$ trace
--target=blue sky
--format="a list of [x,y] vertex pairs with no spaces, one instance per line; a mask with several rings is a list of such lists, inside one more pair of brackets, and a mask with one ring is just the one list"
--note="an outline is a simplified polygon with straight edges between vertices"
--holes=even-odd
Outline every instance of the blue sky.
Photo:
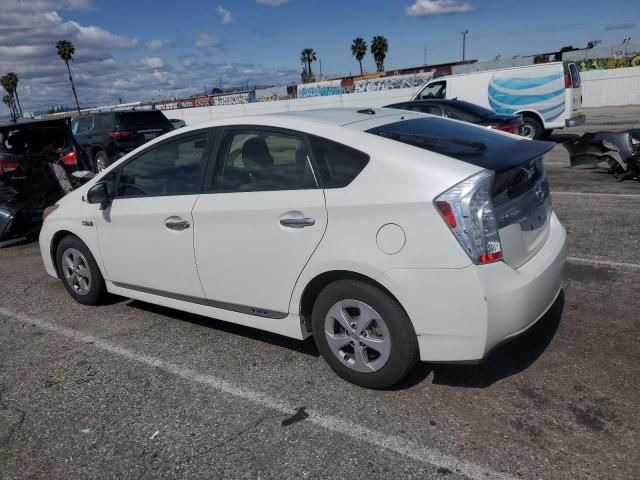
[[[422,64],[426,44],[428,64],[459,60],[461,56],[461,31],[468,30],[467,58],[490,59],[500,54],[504,57],[556,50],[565,45],[584,46],[588,40],[602,40],[603,44],[620,42],[625,36],[640,41],[640,2],[633,0],[538,1],[534,2],[471,0],[257,0],[181,1],[3,0],[0,23],[0,74],[9,69],[18,71],[27,104],[70,103],[62,62],[51,53],[50,42],[67,37],[75,43],[77,54],[72,66],[81,99],[86,104],[114,101],[121,95],[127,100],[189,94],[218,85],[221,77],[224,85],[287,83],[296,80],[300,69],[299,55],[302,48],[313,47],[322,61],[322,72],[329,75],[356,73],[359,68],[350,53],[351,40],[359,35],[369,42],[374,35],[385,35],[390,43],[385,67],[396,68]],[[365,70],[374,71],[373,59],[369,54],[364,60]],[[24,32],[16,34],[16,21]]]

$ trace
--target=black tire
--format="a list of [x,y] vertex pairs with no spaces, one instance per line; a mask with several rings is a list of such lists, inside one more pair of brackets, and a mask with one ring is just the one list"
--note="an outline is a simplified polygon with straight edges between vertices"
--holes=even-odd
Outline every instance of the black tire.
[[543,139],[548,139],[552,134],[554,130],[552,129],[545,129],[542,134],[541,137]]
[[[413,368],[418,360],[418,350],[417,337],[412,324],[405,312],[395,300],[386,293],[375,287],[362,281],[346,280],[340,280],[330,284],[322,290],[315,302],[312,315],[312,326],[314,338],[317,346],[325,360],[336,374],[349,382],[367,388],[378,389],[390,387],[404,378]],[[343,363],[330,348],[325,331],[325,319],[330,309],[342,300],[352,300],[363,302],[374,309],[383,320],[388,330],[391,344],[388,359],[380,369],[366,373],[356,371]]]
[[[101,300],[105,297],[106,289],[104,279],[96,262],[93,256],[86,245],[77,237],[69,235],[61,240],[56,249],[56,264],[57,270],[64,287],[74,300],[82,304],[89,305],[95,305],[100,304]],[[78,265],[82,268],[86,268],[90,276],[90,281],[85,283],[88,287],[88,291],[84,293],[79,283],[68,279],[68,275],[72,270],[70,266],[66,264],[62,256],[75,250],[80,253]],[[76,289],[70,284],[77,284]]]
[[95,173],[98,173],[106,168],[109,164],[109,160],[105,152],[100,150],[95,153],[94,158],[94,169]]
[[544,130],[543,126],[540,121],[536,118],[528,115],[523,117],[524,126],[523,129],[523,136],[526,136],[527,138],[538,139],[542,138]]

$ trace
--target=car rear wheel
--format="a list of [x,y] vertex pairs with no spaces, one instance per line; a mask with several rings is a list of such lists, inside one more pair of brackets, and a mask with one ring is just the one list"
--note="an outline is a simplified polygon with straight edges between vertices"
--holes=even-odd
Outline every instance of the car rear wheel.
[[108,158],[105,152],[101,150],[97,152],[96,153],[94,157],[94,162],[95,170],[96,172],[100,172],[107,168],[108,164]]
[[408,374],[418,359],[417,337],[409,318],[397,302],[386,293],[372,285],[360,281],[342,280],[330,284],[322,290],[314,305],[312,316],[312,323],[314,338],[319,350],[331,368],[342,378],[354,384],[369,388],[386,388],[398,382]]
[[58,245],[56,251],[56,262],[59,275],[65,288],[72,297],[81,304],[94,305],[98,304],[106,292],[105,282],[92,254],[86,246],[79,238],[70,235],[63,238]]
[[543,127],[541,123],[538,119],[531,116],[525,116],[523,119],[522,136],[532,139],[540,139],[542,136],[544,131]]

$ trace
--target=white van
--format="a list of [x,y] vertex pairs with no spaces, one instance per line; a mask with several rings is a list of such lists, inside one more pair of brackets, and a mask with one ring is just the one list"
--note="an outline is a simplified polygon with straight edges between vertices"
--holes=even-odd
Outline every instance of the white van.
[[546,137],[555,129],[579,125],[585,123],[585,117],[581,112],[582,105],[581,84],[579,69],[574,62],[554,62],[548,63],[473,72],[435,78],[428,82],[411,100],[418,100],[436,98],[465,100],[503,114],[522,114],[524,122],[523,136],[536,139]]

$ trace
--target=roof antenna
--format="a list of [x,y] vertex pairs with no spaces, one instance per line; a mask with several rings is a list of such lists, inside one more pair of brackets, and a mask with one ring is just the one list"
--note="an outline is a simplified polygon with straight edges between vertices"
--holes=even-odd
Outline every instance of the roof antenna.
[[371,115],[375,115],[376,113],[372,108],[368,108],[366,109],[358,110],[357,113]]

